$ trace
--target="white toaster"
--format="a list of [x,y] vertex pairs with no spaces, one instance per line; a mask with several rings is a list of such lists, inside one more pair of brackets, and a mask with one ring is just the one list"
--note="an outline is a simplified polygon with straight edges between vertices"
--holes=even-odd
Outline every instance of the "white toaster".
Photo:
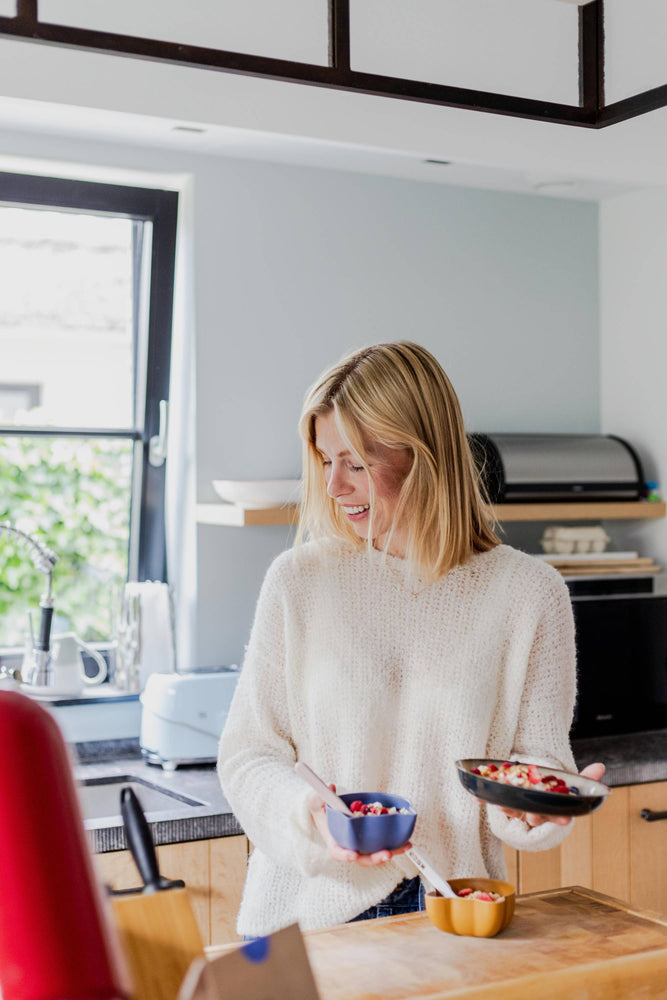
[[142,709],[140,743],[142,756],[152,763],[161,764],[164,769],[173,770],[180,765],[212,763],[216,761],[219,740],[229,709],[239,674],[235,668],[221,668],[214,670],[150,674],[140,698]]

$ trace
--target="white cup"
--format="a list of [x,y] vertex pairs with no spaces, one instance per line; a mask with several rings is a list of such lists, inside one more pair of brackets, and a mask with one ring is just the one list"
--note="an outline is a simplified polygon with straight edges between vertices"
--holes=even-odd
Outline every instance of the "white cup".
[[[53,682],[51,686],[53,693],[66,694],[76,694],[81,692],[86,685],[96,685],[104,681],[107,675],[107,663],[99,653],[73,633],[61,633],[52,636],[51,653],[51,666],[53,673]],[[97,664],[97,673],[91,677],[86,674],[81,650],[85,651]]]

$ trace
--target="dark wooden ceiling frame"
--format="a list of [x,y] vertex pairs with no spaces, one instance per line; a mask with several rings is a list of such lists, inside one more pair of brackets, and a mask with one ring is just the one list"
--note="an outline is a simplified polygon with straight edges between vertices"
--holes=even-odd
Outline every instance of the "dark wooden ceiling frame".
[[329,63],[324,66],[80,28],[42,22],[38,15],[38,0],[18,0],[16,17],[0,17],[0,36],[11,36],[41,43],[100,52],[282,81],[502,115],[591,128],[602,128],[667,105],[667,84],[606,106],[604,102],[604,55],[603,0],[595,0],[579,7],[579,105],[570,105],[373,74],[352,70],[350,63],[350,21],[349,0],[329,0]]

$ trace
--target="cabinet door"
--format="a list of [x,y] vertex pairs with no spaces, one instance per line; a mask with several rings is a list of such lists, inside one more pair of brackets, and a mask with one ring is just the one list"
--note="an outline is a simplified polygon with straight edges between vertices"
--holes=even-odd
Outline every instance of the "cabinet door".
[[518,859],[519,891],[523,893],[539,891],[571,885],[578,885],[627,899],[629,895],[627,830],[627,788],[617,788],[600,810],[572,821],[572,829],[559,847],[544,852],[521,852]]
[[593,875],[592,888],[605,894],[624,900],[631,900],[630,879],[630,862],[631,852],[629,830],[630,787],[614,787],[606,801],[591,817],[592,823],[591,864]]
[[185,882],[188,896],[205,946],[211,943],[210,908],[210,841],[204,840],[158,846],[157,853],[160,871],[167,878],[182,878]]
[[649,809],[655,812],[667,812],[667,781],[631,786],[629,790],[630,815],[629,820],[630,848],[630,899],[632,904],[667,915],[667,819],[649,822],[641,817],[641,809]]
[[[210,909],[210,878],[209,841],[196,841],[161,846],[156,849],[160,871],[166,878],[182,878],[185,882],[189,898],[205,945],[211,944]],[[101,882],[115,889],[135,888],[141,886],[141,880],[129,850],[94,854],[94,864]]]
[[241,900],[247,865],[249,846],[247,838],[241,835],[210,840],[210,855],[211,887],[210,902],[211,924],[211,944],[219,944],[240,940],[239,936],[236,932],[236,919]]
[[[573,829],[560,847],[547,852],[519,853],[516,865],[518,892],[525,893],[571,885],[581,885],[622,900],[630,901],[633,905],[667,915],[667,819],[649,822],[641,817],[642,808],[657,812],[667,812],[667,781],[614,788],[603,806],[589,816],[575,820]],[[512,862],[510,853],[506,850],[509,873]]]
[[518,892],[524,894],[556,888],[562,886],[561,873],[561,847],[546,851],[532,852],[519,852],[518,859]]

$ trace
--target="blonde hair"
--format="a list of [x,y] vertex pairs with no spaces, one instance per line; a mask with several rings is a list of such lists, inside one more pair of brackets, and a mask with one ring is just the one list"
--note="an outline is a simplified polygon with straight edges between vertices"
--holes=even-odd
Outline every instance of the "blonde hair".
[[[303,491],[297,543],[307,534],[314,538],[332,536],[345,539],[358,547],[372,546],[372,519],[367,544],[357,536],[337,503],[328,496],[321,458],[315,444],[315,418],[334,412],[339,429],[351,448],[366,462],[363,435],[391,448],[405,448],[412,454],[412,464],[401,488],[393,522],[407,524],[407,558],[415,569],[435,581],[476,552],[486,551],[501,543],[494,530],[496,522],[491,508],[484,498],[479,475],[469,447],[459,401],[447,375],[433,355],[418,344],[403,341],[369,346],[354,352],[323,373],[306,395],[298,428],[303,442]],[[373,482],[369,471],[372,518]]]

